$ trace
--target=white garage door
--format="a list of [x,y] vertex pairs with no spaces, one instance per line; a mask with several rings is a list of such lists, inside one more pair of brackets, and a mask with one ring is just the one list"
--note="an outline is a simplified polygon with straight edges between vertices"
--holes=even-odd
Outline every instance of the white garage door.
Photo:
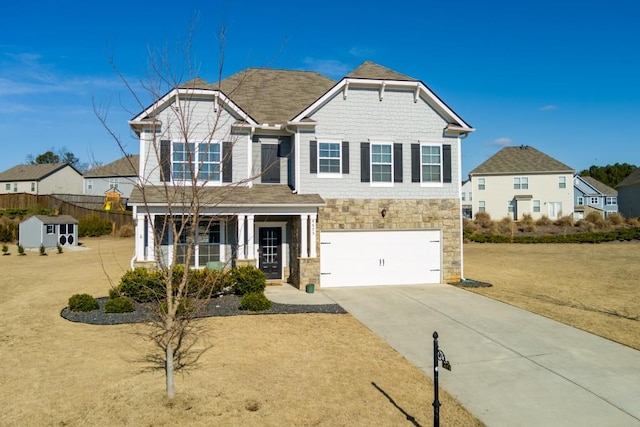
[[321,287],[421,284],[441,282],[441,245],[440,230],[395,231],[326,231],[321,233],[321,250],[320,257]]

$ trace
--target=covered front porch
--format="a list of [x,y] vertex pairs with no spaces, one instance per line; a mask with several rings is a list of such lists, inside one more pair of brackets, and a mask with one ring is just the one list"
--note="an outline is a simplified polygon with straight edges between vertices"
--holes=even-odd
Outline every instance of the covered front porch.
[[[317,231],[318,209],[324,202],[318,197],[292,195],[289,189],[286,194],[279,188],[281,197],[277,197],[278,201],[272,200],[275,186],[256,186],[252,189],[246,188],[235,189],[255,196],[252,203],[236,203],[224,206],[220,203],[201,207],[197,219],[184,210],[178,210],[173,205],[170,214],[168,206],[159,205],[134,205],[134,217],[136,225],[135,250],[132,266],[168,266],[174,264],[188,264],[193,268],[230,268],[237,265],[254,265],[266,273],[268,280],[288,282],[299,288],[308,283],[319,283],[319,265],[317,249]],[[187,260],[189,230],[194,232],[195,239],[191,244],[192,256]]]

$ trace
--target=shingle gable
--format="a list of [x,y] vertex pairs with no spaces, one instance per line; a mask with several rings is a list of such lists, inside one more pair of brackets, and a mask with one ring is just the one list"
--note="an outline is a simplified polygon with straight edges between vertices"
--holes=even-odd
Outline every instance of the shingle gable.
[[588,176],[581,176],[580,178],[596,189],[597,191],[606,196],[617,196],[617,191],[596,179],[592,177]]
[[129,177],[138,175],[139,161],[139,155],[130,155],[103,166],[97,168],[83,175],[87,178],[114,177]]
[[640,168],[638,168],[634,171],[622,181],[618,184],[617,188],[634,185],[639,184],[640,184]]
[[541,173],[550,173],[554,172],[565,173],[572,173],[575,171],[570,167],[530,146],[520,146],[518,147],[505,147],[483,163],[471,171],[469,175],[498,174]]
[[50,175],[67,166],[73,167],[67,163],[46,163],[44,164],[39,164],[17,165],[1,173],[0,174],[0,182],[17,181],[38,181],[45,178]]
[[363,63],[345,77],[352,78],[383,80],[417,81],[418,80],[402,74],[380,65],[370,61],[366,61]]

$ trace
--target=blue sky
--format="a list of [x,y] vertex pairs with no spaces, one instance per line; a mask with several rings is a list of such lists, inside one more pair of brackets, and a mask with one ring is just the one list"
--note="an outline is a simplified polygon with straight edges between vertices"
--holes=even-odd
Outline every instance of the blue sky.
[[188,1],[180,2],[160,0],[152,3],[113,0],[109,2],[64,1],[54,2],[36,0],[28,3],[2,2],[3,30],[0,39],[0,142],[5,149],[0,157],[0,172],[25,161],[27,155],[66,148],[83,161],[107,163],[121,157],[119,149],[97,119],[92,106],[94,102],[108,113],[108,123],[126,144],[126,151],[137,153],[137,142],[131,136],[126,121],[141,110],[111,68],[110,57],[134,87],[148,75],[148,48],[166,46],[171,51],[186,40],[193,22],[197,22],[191,49],[202,78],[216,81],[219,61],[219,29],[226,26],[223,78],[248,67],[263,66],[278,68],[315,70],[337,80],[367,59],[423,81],[477,130],[463,141],[463,176],[506,145],[531,145],[579,171],[593,164],[632,163],[640,166],[640,142],[635,130],[640,118],[640,28],[637,24],[640,3],[629,0],[570,2],[540,0],[535,2],[497,1],[340,2]]

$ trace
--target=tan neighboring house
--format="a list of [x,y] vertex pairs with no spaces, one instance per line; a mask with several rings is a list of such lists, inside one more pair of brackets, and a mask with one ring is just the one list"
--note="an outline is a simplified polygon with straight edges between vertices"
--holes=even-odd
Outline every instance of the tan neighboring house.
[[84,194],[103,196],[110,190],[115,189],[123,198],[128,198],[138,181],[139,155],[128,155],[124,157],[106,165],[94,169],[88,172],[84,176]]
[[472,208],[474,217],[478,212],[488,212],[493,219],[508,217],[519,221],[525,213],[536,219],[546,216],[552,219],[573,214],[574,208],[574,190],[573,183],[574,169],[530,146],[519,146],[504,148],[469,173],[473,195]]
[[67,163],[51,163],[47,164],[38,164],[18,165],[0,173],[0,194],[25,193],[37,195],[56,194],[82,194],[83,190],[83,178],[81,173],[71,165]]
[[[140,139],[140,189],[135,188],[130,198],[136,229],[134,264],[171,263],[174,255],[184,264],[187,242],[162,226],[166,216],[179,211],[180,204],[169,205],[166,194],[182,196],[185,186],[195,177],[202,189],[200,196],[200,217],[186,223],[197,228],[192,267],[199,268],[220,263],[257,266],[272,280],[289,282],[300,288],[311,282],[322,287],[421,284],[458,280],[463,275],[460,196],[461,180],[461,139],[474,130],[419,80],[367,61],[338,82],[311,71],[248,69],[213,85],[196,78],[175,89],[129,122]],[[175,113],[180,107],[188,111],[193,122],[188,142],[184,140]],[[219,124],[213,139],[208,136],[213,123]],[[157,239],[153,230],[164,230],[166,234]],[[176,254],[171,242],[177,242]]]
[[627,177],[616,187],[618,192],[618,210],[625,218],[640,217],[640,168],[638,168]]

